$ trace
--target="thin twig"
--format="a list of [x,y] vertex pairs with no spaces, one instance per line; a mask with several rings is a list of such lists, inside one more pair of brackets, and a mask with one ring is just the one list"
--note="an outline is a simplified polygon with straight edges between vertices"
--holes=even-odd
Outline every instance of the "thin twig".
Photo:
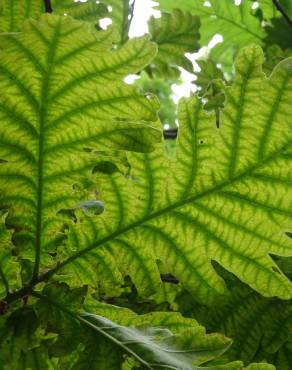
[[125,6],[124,9],[124,24],[122,32],[122,36],[121,38],[122,44],[126,42],[128,40],[128,36],[132,20],[134,15],[135,3],[136,0],[134,0],[130,6],[130,8],[129,8]]
[[52,13],[53,11],[51,3],[51,0],[44,0],[45,9],[46,13]]
[[129,30],[133,19],[134,13],[136,0],[133,0],[132,4],[130,6],[130,15],[128,25],[128,32]]
[[283,16],[290,27],[292,28],[292,20],[287,13],[283,7],[279,0],[272,0],[273,2],[273,3],[277,9]]

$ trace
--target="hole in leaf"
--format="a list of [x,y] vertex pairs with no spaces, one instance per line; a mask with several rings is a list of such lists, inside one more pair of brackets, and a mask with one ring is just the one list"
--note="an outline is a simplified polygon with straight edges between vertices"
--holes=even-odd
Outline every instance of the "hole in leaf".
[[104,210],[104,204],[102,201],[98,200],[87,200],[89,201],[85,201],[77,205],[76,205],[75,209],[80,209],[84,211],[85,213],[90,214],[98,215],[102,213]]
[[74,209],[63,209],[59,211],[58,210],[57,215],[58,215],[71,220],[75,223],[77,222],[77,219],[75,214]]
[[161,281],[167,283],[175,284],[179,284],[179,280],[176,277],[169,273],[165,273],[167,274],[160,274]]
[[94,168],[92,172],[93,173],[100,172],[106,174],[111,175],[116,172],[119,172],[119,170],[117,166],[113,163],[108,161],[101,161],[103,162],[99,162]]

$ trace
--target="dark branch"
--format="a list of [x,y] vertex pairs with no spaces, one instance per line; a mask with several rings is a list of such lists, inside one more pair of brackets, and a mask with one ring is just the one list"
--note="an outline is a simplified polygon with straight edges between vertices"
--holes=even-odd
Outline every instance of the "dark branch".
[[163,133],[165,139],[176,139],[178,130],[177,128],[173,129],[164,130]]
[[134,14],[135,4],[136,0],[133,0],[132,4],[130,6],[130,12],[129,23],[128,28],[130,28],[133,18]]
[[46,13],[52,13],[53,11],[51,4],[51,0],[44,0],[45,8]]
[[285,19],[289,26],[292,28],[292,20],[287,13],[281,4],[279,0],[272,0],[273,2],[273,3],[277,9],[282,15]]

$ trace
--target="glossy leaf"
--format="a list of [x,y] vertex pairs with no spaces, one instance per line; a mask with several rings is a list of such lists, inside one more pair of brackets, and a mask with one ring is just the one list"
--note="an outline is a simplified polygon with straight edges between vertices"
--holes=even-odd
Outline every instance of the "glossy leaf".
[[[178,313],[156,312],[143,315],[137,315],[131,310],[99,302],[89,297],[85,303],[85,309],[95,312],[95,314],[85,313],[80,313],[80,302],[85,293],[77,289],[70,290],[65,284],[51,284],[44,289],[36,306],[36,311],[41,321],[46,326],[46,333],[59,333],[59,339],[49,350],[51,354],[61,356],[65,353],[59,351],[58,347],[71,344],[73,351],[77,347],[79,340],[82,344],[84,349],[76,353],[77,359],[73,365],[73,370],[91,370],[102,369],[120,370],[125,360],[125,355],[133,359],[144,368],[155,369],[169,368],[178,370],[182,368],[192,370],[201,369],[200,365],[218,358],[230,347],[231,341],[227,338],[219,334],[206,335],[204,328],[198,325],[195,320],[184,318]],[[242,363],[238,361],[226,364],[223,360],[220,366],[202,367],[208,369],[219,370],[242,369]],[[78,327],[78,321],[82,326]]]

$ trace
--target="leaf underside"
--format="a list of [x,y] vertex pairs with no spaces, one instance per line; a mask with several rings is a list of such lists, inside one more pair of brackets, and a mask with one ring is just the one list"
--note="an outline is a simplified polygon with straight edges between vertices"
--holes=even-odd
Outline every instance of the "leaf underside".
[[156,120],[157,101],[154,97],[140,95],[133,86],[126,85],[122,80],[126,75],[140,70],[155,56],[156,48],[146,37],[133,39],[120,48],[112,49],[112,31],[92,32],[86,24],[67,17],[44,15],[39,23],[32,20],[25,23],[24,31],[18,34],[8,34],[1,36],[1,45],[4,49],[0,53],[0,83],[1,89],[0,118],[1,122],[0,133],[0,208],[10,209],[5,224],[14,231],[13,240],[16,256],[32,260],[36,259],[36,266],[40,260],[47,267],[58,243],[63,239],[67,221],[62,211],[88,208],[89,204],[98,205],[97,189],[91,178],[93,169],[98,161],[96,151],[114,149],[149,151],[161,137],[160,131],[152,126]]
[[225,69],[230,70],[232,66],[234,56],[240,48],[252,43],[263,44],[263,40],[265,36],[265,32],[260,23],[260,20],[253,14],[252,7],[253,2],[249,0],[243,1],[236,7],[233,1],[209,0],[209,7],[204,0],[181,0],[179,3],[174,0],[158,0],[159,5],[158,8],[163,11],[170,11],[178,7],[182,10],[190,12],[200,17],[201,23],[200,34],[201,32],[201,41],[202,45],[207,45],[215,34],[219,34],[223,36],[223,42],[216,45],[210,52],[211,59],[223,65]]
[[64,255],[70,258],[61,272],[63,279],[84,278],[84,283],[93,282],[97,279],[119,283],[124,275],[130,275],[141,294],[149,295],[160,286],[159,272],[156,261],[160,261],[164,270],[172,274],[199,300],[209,304],[219,295],[225,292],[225,282],[217,275],[210,262],[214,260],[266,297],[275,296],[290,300],[292,292],[290,281],[280,270],[269,254],[292,256],[291,241],[285,233],[291,229],[291,127],[291,81],[292,59],[286,59],[277,66],[268,80],[262,72],[263,55],[260,47],[252,46],[242,50],[237,59],[236,65],[237,75],[233,84],[225,89],[226,103],[221,116],[221,129],[216,129],[215,116],[204,111],[197,97],[182,99],[179,108],[180,129],[175,159],[169,163],[163,149],[159,148],[151,154],[129,154],[128,158],[131,168],[131,176],[126,178],[119,173],[108,175],[98,174],[97,181],[102,190],[101,196],[105,204],[105,211],[99,218],[85,217],[68,233],[68,245],[77,252],[70,257],[67,248]]

